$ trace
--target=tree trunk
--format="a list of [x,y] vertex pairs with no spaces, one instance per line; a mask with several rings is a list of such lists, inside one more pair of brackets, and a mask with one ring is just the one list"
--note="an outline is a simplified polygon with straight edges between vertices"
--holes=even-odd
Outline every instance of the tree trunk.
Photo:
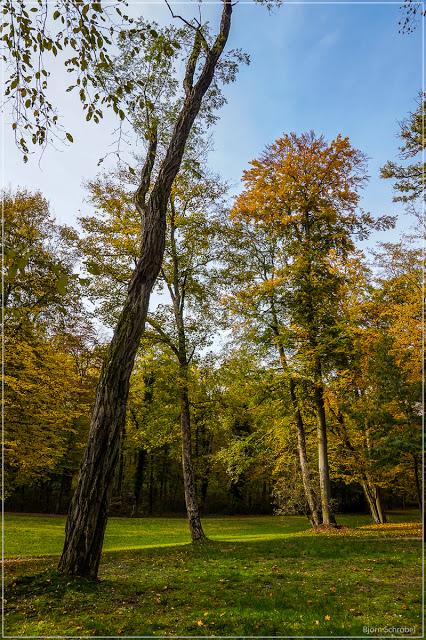
[[58,514],[60,513],[63,496],[65,481],[65,473],[64,471],[61,475],[59,492],[56,501],[55,509],[55,513]]
[[299,456],[300,465],[305,495],[310,511],[312,526],[319,526],[321,523],[321,514],[318,507],[317,497],[312,487],[306,447],[306,441],[304,425],[301,413],[298,406],[295,388],[295,383],[293,379],[290,379],[290,390],[292,403],[294,412],[297,431],[297,445]]
[[[297,432],[297,444],[303,485],[306,500],[308,504],[310,512],[310,519],[314,527],[321,525],[321,514],[318,505],[317,497],[313,489],[311,479],[309,467],[309,462],[307,456],[305,430],[302,416],[298,404],[296,392],[296,384],[290,372],[283,346],[278,343],[278,348],[282,369],[288,373],[289,377],[289,387],[294,416]],[[273,308],[274,318],[274,331],[279,341],[280,335],[275,311]]]
[[329,472],[328,457],[327,428],[322,384],[317,380],[314,394],[318,425],[317,429],[318,441],[318,460],[321,500],[321,504],[323,524],[327,526],[336,526],[336,521],[331,509],[331,492]]
[[421,485],[419,475],[419,470],[418,459],[416,454],[412,454],[413,458],[413,466],[415,481],[417,497],[418,501],[419,509],[422,514],[423,511],[423,498]]
[[[121,499],[122,495],[122,490],[124,475],[124,465],[125,467],[124,453],[125,431],[125,424],[123,424],[123,427],[120,440],[120,445],[119,464],[117,482],[117,494]],[[121,501],[120,503],[120,509],[121,507]]]
[[376,486],[374,486],[374,498],[379,519],[381,524],[385,524],[387,521],[386,515],[384,509],[381,494],[380,487]]
[[130,377],[139,343],[144,330],[151,291],[161,267],[165,245],[166,211],[172,185],[179,170],[187,140],[195,119],[199,112],[203,97],[211,84],[217,63],[227,41],[230,28],[232,9],[231,0],[224,0],[219,33],[213,45],[205,55],[205,60],[195,85],[194,76],[201,51],[200,32],[196,31],[193,49],[187,63],[183,84],[186,96],[172,133],[169,145],[147,203],[145,203],[156,153],[156,139],[151,139],[135,202],[136,206],[143,215],[143,230],[141,254],[131,280],[125,302],[119,318],[98,385],[87,446],[82,462],[75,492],[70,507],[66,526],[64,548],[59,564],[59,570],[64,573],[95,578],[98,572],[114,475],[119,454],[120,436],[125,420]]
[[150,465],[149,488],[149,515],[153,514],[154,492],[154,450],[151,450],[150,455]]
[[361,483],[365,496],[367,500],[372,518],[375,524],[380,524],[381,522],[380,517],[374,497],[374,494],[372,488],[369,484],[365,478]]
[[201,541],[206,538],[202,527],[197,499],[194,474],[192,462],[190,409],[188,393],[187,370],[187,365],[181,365],[180,397],[181,417],[182,447],[182,459],[185,499],[188,520],[191,537],[193,542]]
[[145,449],[142,448],[138,450],[137,459],[134,482],[134,503],[132,515],[137,515],[139,511],[141,495],[142,491],[145,468],[146,453]]
[[160,501],[162,504],[162,510],[164,510],[164,506],[165,489],[167,477],[167,473],[169,458],[169,447],[167,443],[163,447],[162,465],[160,481],[160,491],[159,493],[160,497]]

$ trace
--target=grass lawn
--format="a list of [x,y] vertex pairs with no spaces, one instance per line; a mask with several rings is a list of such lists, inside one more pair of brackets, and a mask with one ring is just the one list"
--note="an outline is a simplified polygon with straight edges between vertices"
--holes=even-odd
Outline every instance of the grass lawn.
[[5,636],[83,636],[158,635],[221,636],[268,635],[337,637],[349,635],[364,636],[363,627],[415,627],[415,632],[405,634],[394,631],[393,635],[421,637],[421,532],[417,513],[392,514],[389,525],[373,526],[367,516],[340,516],[339,521],[345,528],[334,533],[313,533],[302,517],[213,517],[203,519],[210,542],[197,546],[189,544],[185,519],[163,518],[124,519],[112,518],[109,523],[98,582],[59,576],[55,570],[63,539],[64,517],[6,514],[5,519],[5,575],[6,581]]

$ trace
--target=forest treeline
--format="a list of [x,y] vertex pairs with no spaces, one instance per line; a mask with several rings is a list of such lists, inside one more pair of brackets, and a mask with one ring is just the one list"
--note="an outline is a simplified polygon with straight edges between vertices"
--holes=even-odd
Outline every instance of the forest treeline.
[[[134,366],[111,504],[111,513],[133,515],[184,513],[187,508],[193,536],[202,535],[200,513],[305,513],[314,524],[335,524],[337,512],[369,509],[374,522],[385,522],[385,509],[421,504],[421,419],[422,253],[410,232],[397,240],[367,246],[365,242],[375,231],[393,229],[392,216],[375,216],[359,208],[362,189],[367,181],[366,157],[342,135],[331,141],[312,133],[284,134],[244,171],[241,193],[231,202],[227,183],[207,169],[207,147],[196,136],[172,188],[168,203],[165,256]],[[108,329],[116,324],[140,250],[140,213],[132,201],[137,181],[134,170],[122,164],[116,170],[100,174],[86,185],[92,211],[79,218],[79,229],[57,224],[43,194],[22,188],[3,192],[5,238],[4,285],[5,335],[5,441],[7,510],[66,512],[87,439],[96,387],[106,350]],[[422,164],[401,164],[389,162],[382,169],[382,178],[394,180],[395,199],[404,201],[413,214],[421,194]],[[401,128],[403,157],[415,158],[422,149],[421,132],[424,100]]]

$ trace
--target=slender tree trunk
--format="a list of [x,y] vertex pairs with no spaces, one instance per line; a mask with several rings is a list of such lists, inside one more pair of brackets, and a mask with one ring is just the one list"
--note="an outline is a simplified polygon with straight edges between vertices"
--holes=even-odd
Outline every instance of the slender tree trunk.
[[319,526],[321,523],[321,514],[318,505],[317,497],[313,489],[311,481],[309,465],[306,447],[306,439],[304,425],[301,413],[298,405],[295,388],[295,383],[293,379],[290,379],[290,390],[297,431],[297,445],[299,456],[300,465],[305,495],[310,511],[311,519],[313,526]]
[[[306,437],[303,419],[299,407],[296,392],[296,384],[289,370],[284,350],[282,345],[278,343],[278,348],[281,365],[284,371],[288,372],[289,378],[289,388],[293,411],[294,419],[297,431],[297,446],[303,485],[306,500],[308,504],[310,512],[310,519],[314,527],[321,525],[321,514],[318,505],[318,500],[312,485],[306,446]],[[278,340],[279,338],[279,332],[277,319],[274,312],[274,330]]]
[[61,475],[60,486],[59,493],[56,502],[55,511],[56,515],[60,513],[63,496],[65,481],[65,473],[64,471]]
[[122,488],[124,476],[124,467],[125,463],[124,458],[124,453],[125,431],[125,424],[124,422],[121,435],[120,442],[120,449],[119,462],[117,482],[117,494],[121,499],[122,493]]
[[331,509],[331,492],[329,472],[328,455],[327,428],[324,401],[323,387],[319,377],[317,378],[315,390],[314,394],[318,425],[317,429],[318,443],[318,463],[320,484],[321,504],[323,524],[327,526],[336,526],[336,520]]
[[206,503],[209,484],[209,475],[207,471],[203,476],[201,480],[200,489],[200,512],[205,513]]
[[167,472],[169,457],[168,452],[169,454],[169,447],[166,443],[163,448],[162,464],[160,482],[160,500],[162,504],[164,503],[165,489],[166,484]]
[[119,453],[120,436],[125,420],[130,377],[139,343],[144,330],[151,291],[161,267],[165,245],[166,211],[172,185],[179,170],[188,137],[195,119],[199,112],[203,98],[212,82],[217,63],[227,41],[231,24],[232,0],[224,0],[219,33],[213,45],[205,54],[205,60],[196,82],[194,76],[202,49],[200,32],[196,30],[193,49],[188,59],[183,82],[186,95],[156,180],[147,202],[146,198],[156,153],[156,137],[151,139],[138,190],[136,194],[135,203],[144,220],[141,254],[129,285],[127,297],[120,315],[98,385],[87,446],[82,462],[75,492],[70,507],[66,526],[64,547],[58,568],[62,573],[97,577],[106,525],[112,485]]
[[150,465],[149,488],[149,515],[153,515],[154,493],[154,452],[155,451],[151,450],[150,455]]
[[386,524],[387,520],[383,505],[381,492],[380,488],[376,484],[374,487],[374,498],[379,518],[381,524]]
[[[170,249],[172,258],[173,270],[172,282],[167,282],[173,303],[173,307],[177,337],[177,344],[170,343],[173,352],[176,356],[179,364],[179,381],[180,413],[182,444],[182,461],[185,501],[190,532],[193,542],[202,541],[206,537],[203,531],[197,497],[196,483],[192,460],[191,427],[191,420],[189,398],[189,386],[188,373],[189,361],[187,351],[187,345],[184,313],[186,294],[185,284],[180,272],[180,264],[176,241],[175,209],[173,197],[170,197]],[[198,438],[195,443],[198,447]]]
[[200,512],[203,512],[205,509],[210,478],[210,474],[211,470],[210,465],[210,457],[212,446],[212,440],[210,436],[206,431],[204,424],[200,430],[202,434],[202,453],[205,457],[205,462],[202,466],[200,473],[201,476],[200,481]]
[[137,515],[139,511],[142,490],[145,470],[146,451],[142,448],[138,450],[137,459],[134,482],[134,502],[133,511],[132,515]]
[[412,454],[413,460],[413,469],[415,481],[418,503],[421,514],[423,510],[423,500],[422,491],[419,474],[419,470],[418,459],[416,454]]
[[182,459],[185,499],[188,520],[191,537],[193,542],[201,541],[206,538],[202,527],[197,498],[196,493],[195,480],[192,462],[191,437],[190,407],[189,403],[188,390],[187,365],[182,363],[181,368],[180,395],[181,421],[182,443]]
[[369,506],[370,511],[373,521],[377,524],[381,524],[381,520],[380,516],[375,499],[374,494],[374,490],[369,484],[367,479],[363,479],[361,483],[363,490]]

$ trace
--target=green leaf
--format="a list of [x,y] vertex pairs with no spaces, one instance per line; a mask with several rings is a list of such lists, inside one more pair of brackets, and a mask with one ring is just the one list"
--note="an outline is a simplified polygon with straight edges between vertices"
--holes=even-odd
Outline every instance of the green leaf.
[[87,262],[86,265],[87,271],[93,275],[99,275],[101,274],[101,270],[99,266],[95,263],[91,261],[89,262]]
[[68,276],[66,275],[62,275],[55,283],[56,288],[60,295],[65,295],[68,283]]

